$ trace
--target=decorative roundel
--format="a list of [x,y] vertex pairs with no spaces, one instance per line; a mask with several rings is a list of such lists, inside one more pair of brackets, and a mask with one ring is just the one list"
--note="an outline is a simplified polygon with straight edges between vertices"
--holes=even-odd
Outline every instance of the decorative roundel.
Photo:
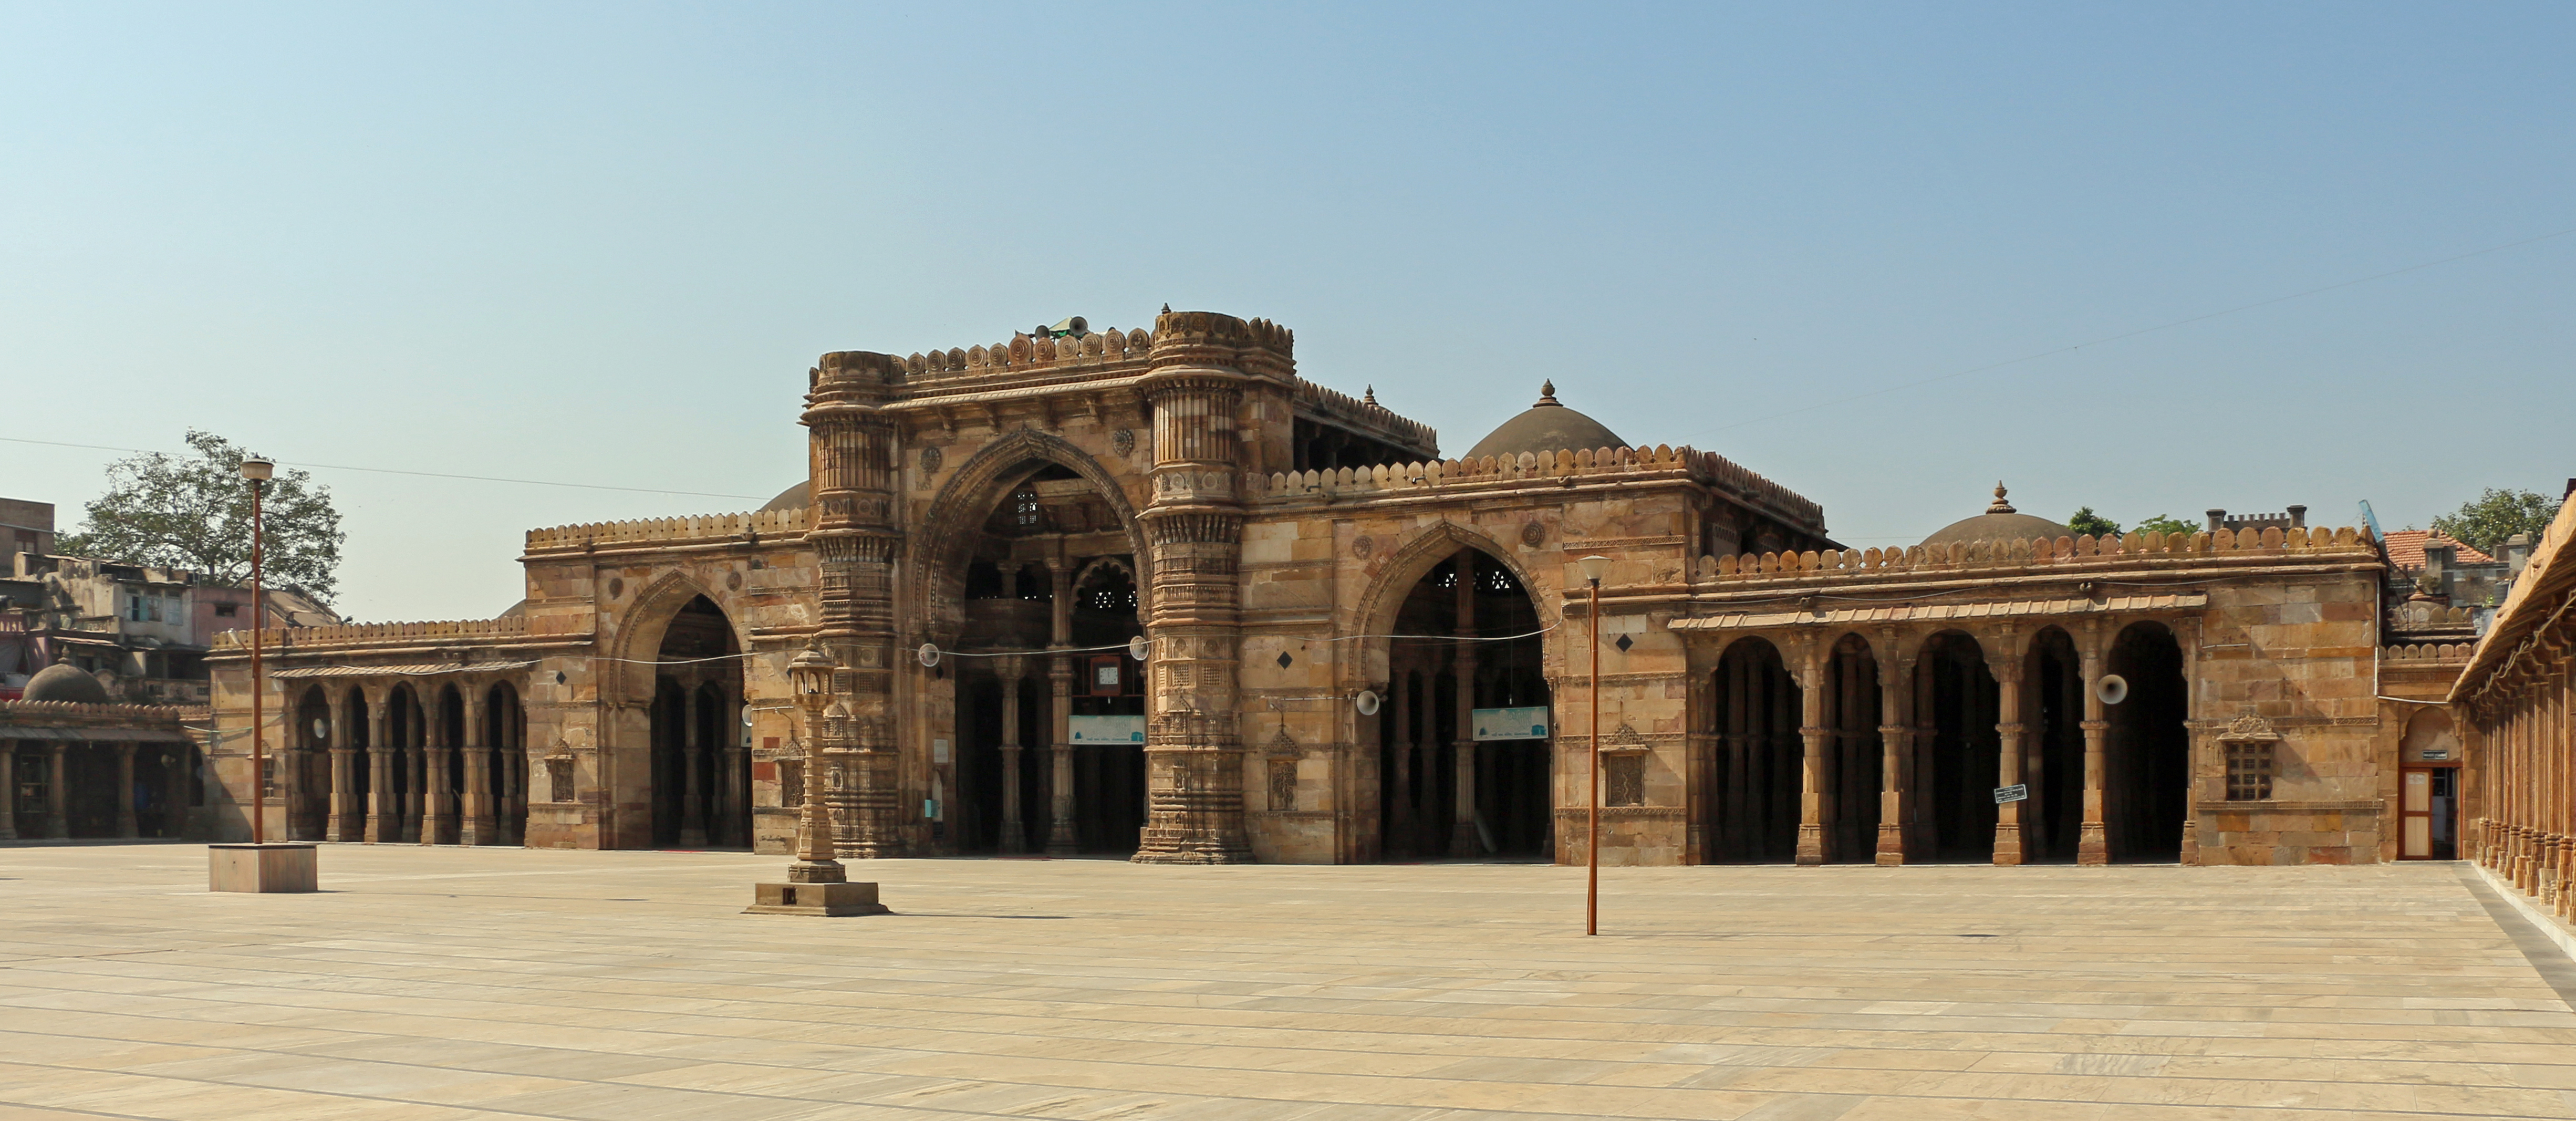
[[1354,539],[1351,545],[1351,552],[1355,558],[1365,559],[1369,557],[1374,553],[1375,543],[1373,537],[1366,535],[1361,535]]
[[1133,430],[1122,428],[1113,432],[1111,439],[1113,448],[1118,455],[1123,456],[1131,454],[1134,450],[1135,440]]
[[726,584],[728,591],[738,591],[742,588],[743,582],[742,574],[738,571],[727,573]]
[[1520,539],[1525,546],[1532,547],[1538,547],[1544,542],[1546,534],[1545,528],[1540,522],[1533,520],[1525,524],[1520,531]]
[[942,450],[937,447],[926,447],[920,453],[920,467],[924,475],[934,475],[940,470],[944,458]]
[[622,578],[613,578],[608,581],[608,593],[611,599],[621,597],[624,589],[624,583]]

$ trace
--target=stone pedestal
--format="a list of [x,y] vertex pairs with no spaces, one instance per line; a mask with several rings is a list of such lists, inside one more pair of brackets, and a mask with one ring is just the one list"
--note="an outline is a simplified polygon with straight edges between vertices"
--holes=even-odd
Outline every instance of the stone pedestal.
[[244,844],[209,844],[209,891],[249,893],[313,892],[318,890],[317,847],[309,843]]
[[878,885],[874,882],[790,883],[760,883],[755,885],[755,902],[744,913],[836,917],[891,914],[890,910],[878,901]]

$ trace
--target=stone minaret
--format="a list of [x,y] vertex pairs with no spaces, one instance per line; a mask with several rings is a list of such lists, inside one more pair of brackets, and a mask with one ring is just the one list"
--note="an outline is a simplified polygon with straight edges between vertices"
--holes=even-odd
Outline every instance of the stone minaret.
[[893,727],[895,675],[893,565],[902,535],[895,524],[897,429],[880,411],[904,376],[892,357],[868,352],[827,353],[814,374],[802,423],[809,427],[811,527],[806,537],[821,561],[821,642],[841,668],[835,676],[835,707],[848,715],[834,722],[826,747],[834,779],[828,794],[839,856],[857,859],[893,855],[900,851]]
[[1153,413],[1153,493],[1141,515],[1150,551],[1151,716],[1147,747],[1149,812],[1136,861],[1171,863],[1222,863],[1250,861],[1242,791],[1242,742],[1238,729],[1239,567],[1244,514],[1238,490],[1246,440],[1239,428],[1247,398],[1294,385],[1290,333],[1274,325],[1203,312],[1165,312],[1157,320],[1143,392]]

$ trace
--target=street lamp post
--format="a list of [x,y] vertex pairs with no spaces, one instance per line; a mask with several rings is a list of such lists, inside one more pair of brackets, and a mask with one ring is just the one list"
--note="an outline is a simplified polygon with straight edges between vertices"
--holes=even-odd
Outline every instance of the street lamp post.
[[250,657],[252,714],[252,738],[253,844],[265,844],[265,802],[266,774],[264,750],[264,691],[263,638],[265,614],[263,579],[263,495],[265,483],[273,477],[274,462],[255,457],[245,457],[239,464],[240,475],[249,482],[252,497],[251,580],[253,594],[251,624]]
[[[250,622],[250,645],[252,841],[247,844],[209,844],[209,890],[253,893],[317,891],[318,879],[315,845],[308,843],[268,843],[265,829],[267,772],[264,741],[265,729],[263,638],[266,618],[263,571],[264,537],[263,485],[274,476],[273,462],[248,455],[239,462],[239,473],[251,486],[252,505],[251,564],[252,614]],[[219,731],[212,744],[222,742]]]
[[1602,797],[1600,739],[1600,632],[1599,596],[1601,581],[1611,563],[1608,557],[1593,555],[1580,558],[1577,562],[1589,585],[1588,617],[1591,651],[1589,698],[1588,838],[1587,843],[1588,880],[1587,885],[1587,936],[1598,935],[1599,821]]
[[755,884],[755,900],[745,913],[839,917],[890,913],[878,900],[878,885],[873,882],[849,882],[836,855],[823,778],[825,709],[830,700],[837,664],[817,646],[810,646],[789,662],[789,684],[805,717],[802,786],[796,861],[790,865],[785,882]]

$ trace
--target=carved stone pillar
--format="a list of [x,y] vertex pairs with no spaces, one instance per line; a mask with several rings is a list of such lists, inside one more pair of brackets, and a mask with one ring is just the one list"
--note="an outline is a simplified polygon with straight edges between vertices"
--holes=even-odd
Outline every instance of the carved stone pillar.
[[1014,854],[1027,851],[1021,794],[1023,746],[1020,741],[1020,695],[1023,667],[1021,656],[1011,655],[994,660],[1002,685],[1002,708],[1000,753],[1002,757],[1000,851]]
[[1751,758],[1757,726],[1750,707],[1755,703],[1754,659],[1740,656],[1721,660],[1720,678],[1724,696],[1725,723],[1723,733],[1725,760],[1722,837],[1723,854],[1725,859],[1744,859],[1753,854],[1748,816],[1758,804],[1751,795]]
[[1909,825],[1914,809],[1912,730],[1910,707],[1915,656],[1899,650],[1900,637],[1894,628],[1885,628],[1873,648],[1878,665],[1881,713],[1877,730],[1880,736],[1882,779],[1879,822],[1876,840],[1876,863],[1889,866],[1903,865],[1908,858]]
[[408,776],[402,798],[403,818],[399,840],[414,841],[431,834],[424,815],[427,779],[425,729],[422,725],[423,710],[416,704],[408,708],[404,742],[399,747],[401,757],[397,764]]
[[16,823],[17,787],[15,777],[16,741],[0,739],[0,840],[13,840],[18,838]]
[[860,859],[899,855],[925,827],[920,818],[897,813],[904,802],[894,729],[895,647],[892,575],[901,535],[894,522],[898,431],[880,411],[902,373],[892,356],[863,352],[827,353],[815,373],[802,423],[808,426],[813,523],[805,538],[820,560],[820,638],[838,664],[833,690],[850,732],[839,747],[825,750],[843,782],[833,795],[839,856]]
[[458,844],[470,846],[491,844],[496,841],[490,746],[488,739],[487,699],[483,687],[470,684],[462,692],[464,727],[462,750],[464,787],[459,819]]
[[[1050,769],[1047,786],[1050,810],[1046,852],[1055,855],[1073,855],[1079,851],[1080,841],[1077,819],[1075,749],[1071,741],[1072,691],[1075,671],[1072,655],[1060,652],[1049,657],[1049,749]],[[1073,571],[1062,557],[1048,558],[1051,586],[1051,645],[1060,649],[1072,646]]]
[[702,776],[707,753],[703,734],[700,688],[692,687],[683,689],[681,756],[683,769],[682,790],[682,818],[679,845],[690,848],[704,848],[707,844],[706,792]]
[[68,839],[68,770],[65,744],[56,742],[49,744],[48,819],[46,837],[54,839]]
[[1794,860],[1797,864],[1811,866],[1830,862],[1834,858],[1831,815],[1832,793],[1826,787],[1827,753],[1831,748],[1834,729],[1824,724],[1825,688],[1824,658],[1829,654],[1820,635],[1802,635],[1792,640],[1795,663],[1792,671],[1801,690],[1801,724],[1799,730],[1803,745],[1801,773],[1801,817]]
[[[116,757],[117,791],[116,829],[118,838],[137,838],[139,834],[134,784],[134,756],[137,745],[130,742],[113,744]],[[261,780],[255,773],[251,781],[255,783]]]
[[2082,814],[2077,857],[2079,865],[2107,865],[2109,861],[2105,809],[2107,719],[2104,705],[2097,691],[2102,672],[2102,621],[2096,617],[2085,620],[2081,661],[2081,678],[2083,717],[2080,725],[2084,743]]
[[442,731],[440,738],[423,749],[427,778],[425,786],[425,810],[419,833],[419,844],[454,843],[458,831],[451,826],[456,817],[456,795],[451,780],[451,763],[454,747],[446,742]]
[[1474,639],[1477,635],[1474,579],[1479,551],[1462,547],[1455,556],[1455,633],[1460,639],[1453,654],[1455,706],[1452,747],[1454,756],[1454,822],[1447,839],[1447,854],[1453,858],[1483,855],[1476,823],[1476,744],[1473,733],[1474,683],[1478,661]]
[[1383,825],[1382,847],[1387,855],[1415,855],[1415,821],[1411,780],[1416,739],[1417,708],[1411,687],[1412,667],[1410,659],[1398,660],[1392,669],[1388,703],[1393,709],[1394,738],[1387,746],[1392,755],[1393,786],[1389,802],[1391,811]]
[[1268,381],[1273,390],[1294,384],[1286,331],[1211,313],[1168,313],[1158,317],[1149,367],[1141,388],[1153,411],[1153,495],[1140,517],[1150,550],[1154,695],[1147,742],[1148,818],[1135,859],[1140,862],[1229,863],[1251,861],[1241,786],[1242,746],[1238,730],[1239,568],[1243,516],[1237,492],[1241,440],[1235,425],[1246,388]]
[[400,823],[400,808],[395,800],[391,747],[387,739],[386,709],[390,694],[384,689],[371,689],[366,692],[369,735],[366,741],[370,764],[363,839],[370,843],[384,843],[393,840]]
[[[1995,636],[1992,646],[2001,650],[2001,654],[1990,649],[1986,656],[1999,685],[2000,719],[1996,726],[2000,742],[1998,787],[2009,787],[2021,783],[2025,731],[2022,673],[2024,662],[2018,648],[2019,637],[2008,630]],[[1992,862],[1999,866],[2023,865],[2028,855],[2022,827],[2023,801],[1999,803]]]

